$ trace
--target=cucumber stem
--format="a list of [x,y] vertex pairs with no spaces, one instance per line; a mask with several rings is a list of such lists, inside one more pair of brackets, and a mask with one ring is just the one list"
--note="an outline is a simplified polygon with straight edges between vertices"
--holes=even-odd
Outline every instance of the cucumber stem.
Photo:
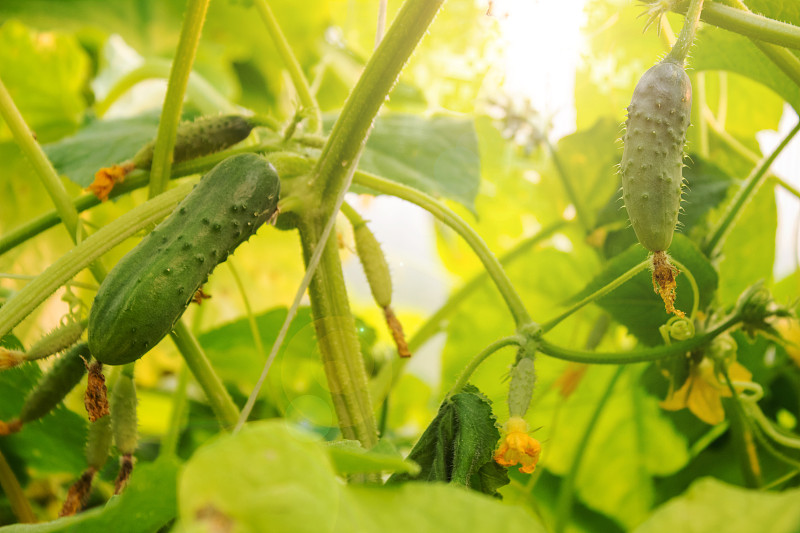
[[318,103],[312,94],[307,80],[298,61],[281,29],[279,24],[271,9],[267,0],[255,0],[254,4],[261,17],[274,44],[284,64],[287,69],[304,111],[308,117],[308,128],[312,134],[320,131],[322,126],[321,112]]
[[518,335],[514,335],[505,337],[493,342],[471,359],[445,397],[445,401],[461,391],[467,384],[474,371],[490,356],[499,350],[505,347],[514,345],[518,347],[524,345],[525,339]]
[[685,18],[684,25],[674,46],[667,56],[664,61],[670,61],[678,64],[683,65],[688,54],[690,48],[693,43],[703,7],[703,0],[691,0]]
[[154,149],[150,175],[149,197],[151,198],[165,191],[169,179],[177,131],[180,120],[184,97],[210,0],[188,0],[188,4],[184,17],[178,45],[171,69]]
[[705,334],[669,345],[665,345],[626,352],[596,352],[566,348],[555,345],[543,338],[538,340],[540,352],[555,358],[589,364],[625,364],[654,361],[683,354],[706,344],[738,323],[741,318],[737,315],[732,315],[715,328]]
[[21,486],[9,464],[2,453],[0,451],[0,487],[8,500],[14,514],[20,523],[36,523],[37,520],[29,502],[25,495]]

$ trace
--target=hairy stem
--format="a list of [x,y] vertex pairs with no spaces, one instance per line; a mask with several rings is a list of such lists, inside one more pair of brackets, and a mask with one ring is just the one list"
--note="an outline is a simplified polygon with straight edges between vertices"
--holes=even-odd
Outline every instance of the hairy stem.
[[694,349],[706,344],[729,329],[740,321],[739,316],[733,315],[712,330],[702,335],[672,344],[625,352],[595,352],[566,348],[555,345],[544,339],[539,339],[539,351],[549,356],[565,360],[593,364],[625,364],[654,361],[683,354]]
[[787,135],[769,156],[764,159],[754,170],[736,194],[722,218],[704,245],[702,250],[706,256],[713,258],[719,254],[725,238],[747,202],[755,193],[773,162],[800,130],[800,122],[787,134]]
[[640,272],[646,269],[650,265],[652,260],[648,258],[636,265],[603,287],[575,303],[562,313],[556,317],[542,324],[542,333],[546,332],[550,330],[562,321],[574,313],[587,304],[608,294],[631,279]]
[[602,396],[596,404],[590,419],[578,443],[572,463],[564,480],[561,485],[556,506],[555,526],[553,532],[562,533],[569,522],[573,504],[575,482],[584,456],[593,432],[608,401],[611,396],[616,383],[625,370],[625,366],[619,366],[610,379]]
[[359,171],[355,173],[354,182],[379,192],[395,196],[415,204],[430,212],[433,216],[452,228],[466,241],[480,259],[487,273],[493,280],[504,299],[508,308],[512,315],[518,328],[524,325],[531,323],[531,319],[519,295],[497,259],[477,232],[457,214],[437,200],[422,192],[407,186],[364,172]]
[[284,64],[287,69],[304,111],[308,118],[308,127],[311,134],[320,131],[322,125],[321,112],[318,104],[309,87],[308,82],[297,59],[281,29],[279,24],[272,11],[267,0],[255,0],[254,4],[261,17],[274,44]]
[[170,73],[167,90],[162,110],[151,167],[149,196],[153,197],[163,192],[166,188],[170,174],[178,125],[180,121],[183,100],[203,27],[208,6],[210,0],[189,0],[182,25],[179,42]]
[[683,65],[690,48],[693,43],[697,28],[699,24],[700,16],[703,9],[703,0],[690,0],[690,4],[686,14],[684,25],[680,33],[674,46],[665,59],[665,61],[671,61]]
[[[734,8],[715,1],[707,4],[702,11],[701,20],[709,24],[755,39],[785,47],[800,49],[800,27]],[[675,11],[683,13],[687,11],[686,2],[675,7]]]

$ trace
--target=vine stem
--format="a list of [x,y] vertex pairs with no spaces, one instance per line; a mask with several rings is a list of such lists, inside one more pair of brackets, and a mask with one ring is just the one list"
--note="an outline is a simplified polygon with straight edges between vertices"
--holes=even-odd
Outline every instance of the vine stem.
[[481,261],[486,271],[495,283],[515,321],[517,328],[528,324],[532,321],[521,298],[503,269],[500,263],[477,232],[458,215],[439,201],[424,193],[412,188],[363,171],[356,171],[353,182],[382,193],[392,195],[418,205],[457,232],[473,250]]
[[112,248],[142,229],[157,222],[172,211],[182,198],[188,194],[192,187],[193,183],[186,183],[144,203],[127,212],[85,239],[81,243],[59,258],[41,274],[10,298],[0,310],[0,337],[5,335],[53,292],[86,267]]
[[703,9],[704,0],[691,0],[685,18],[684,25],[678,37],[674,46],[665,59],[665,61],[671,61],[683,65],[693,42],[699,22],[701,13]]
[[308,82],[297,59],[281,29],[279,24],[272,11],[267,0],[255,0],[254,4],[261,17],[284,64],[288,71],[293,84],[304,110],[308,115],[308,126],[312,134],[320,131],[322,126],[321,112],[318,104],[310,89]]
[[669,345],[665,345],[627,352],[595,352],[566,348],[555,345],[543,338],[539,340],[539,351],[554,358],[583,363],[596,364],[625,364],[654,361],[669,357],[675,356],[685,353],[705,344],[726,331],[740,321],[739,315],[732,315],[712,330],[702,335]]
[[[29,128],[2,81],[0,79],[0,115],[6,123],[19,147],[33,167],[48,193],[73,242],[77,242],[85,236],[85,232],[76,210],[73,205],[72,201],[52,164],[37,141],[34,134]],[[105,275],[102,265],[92,263],[90,267],[91,272],[98,281],[102,281]]]
[[229,430],[235,427],[240,414],[238,409],[232,400],[219,377],[214,370],[196,338],[192,334],[184,322],[179,320],[170,334],[175,344],[195,378],[201,385],[211,407],[223,428]]
[[524,345],[525,339],[518,335],[513,335],[502,338],[492,343],[474,357],[463,370],[449,391],[446,396],[445,401],[461,391],[467,384],[474,371],[490,356],[504,347],[513,345],[520,346]]
[[159,457],[173,457],[177,455],[179,440],[187,405],[186,396],[190,373],[187,365],[183,364],[179,371],[177,384],[172,396],[172,409],[166,433],[162,439],[159,451]]
[[[453,313],[457,310],[462,303],[489,278],[488,272],[482,269],[448,297],[447,301],[422,324],[408,342],[409,350],[414,352],[432,337],[440,331],[441,324]],[[565,220],[560,220],[542,229],[537,233],[521,241],[499,259],[500,264],[505,266],[519,258],[532,247],[548,238],[568,224]]]
[[761,485],[761,469],[753,437],[753,430],[747,418],[746,413],[738,394],[731,380],[727,368],[722,371],[726,384],[731,394],[731,402],[733,406],[731,420],[731,428],[734,435],[740,442],[742,454],[741,459],[744,477],[748,486],[753,487],[757,487]]
[[800,130],[800,123],[799,121],[769,156],[764,159],[754,170],[737,193],[717,226],[702,248],[705,256],[713,258],[719,254],[724,240],[745,204],[755,192],[763,180],[770,167],[777,157]]
[[652,260],[649,256],[648,258],[636,265],[609,283],[574,304],[558,316],[548,321],[541,325],[543,334],[550,330],[562,321],[589,303],[608,294],[631,279],[640,272],[646,269],[651,264]]
[[20,523],[36,523],[37,520],[28,500],[25,496],[22,488],[14,473],[1,451],[0,453],[0,488],[2,488],[14,514]]
[[[779,46],[800,49],[800,27],[796,26],[722,4],[718,2],[709,2],[702,11],[701,20],[712,25],[755,39],[774,44]],[[684,4],[674,8],[675,12],[686,13],[686,9]]]
[[[165,79],[169,78],[172,65],[170,61],[162,59],[148,59],[143,64],[128,72],[118,79],[104,99],[95,104],[95,111],[98,116],[103,116],[111,106],[115,102],[129,90],[139,83],[149,79]],[[219,112],[230,113],[236,113],[239,109],[216,90],[206,79],[195,72],[190,72],[186,92],[188,96],[197,106],[203,114],[211,114]]]
[[603,394],[597,403],[578,444],[572,463],[564,480],[561,485],[556,506],[554,533],[562,533],[567,525],[572,511],[575,482],[584,456],[594,430],[607,403],[611,396],[616,383],[625,370],[625,366],[619,366],[609,381]]
[[210,0],[189,0],[182,26],[178,45],[170,73],[166,94],[159,123],[150,175],[150,187],[149,194],[151,198],[163,192],[166,188],[170,174],[177,131],[185,93]]

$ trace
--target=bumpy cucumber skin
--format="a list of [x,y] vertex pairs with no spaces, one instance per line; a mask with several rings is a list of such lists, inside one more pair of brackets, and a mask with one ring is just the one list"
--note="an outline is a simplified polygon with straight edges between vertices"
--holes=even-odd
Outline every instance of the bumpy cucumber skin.
[[88,466],[96,471],[100,471],[106,462],[111,448],[112,438],[111,415],[105,415],[90,424],[88,432],[86,451],[85,449]]
[[[248,137],[255,124],[247,118],[239,115],[221,115],[217,116],[200,117],[193,121],[181,122],[178,126],[173,154],[173,162],[177,163],[190,160],[226,149],[238,143]],[[152,164],[155,141],[151,141],[136,153],[132,160],[136,168],[149,169]]]
[[692,92],[690,81],[683,67],[676,63],[665,61],[652,67],[642,76],[635,89],[628,111],[624,141],[624,151],[620,168],[622,176],[623,198],[633,228],[640,243],[651,252],[664,251],[669,247],[678,218],[681,196],[683,157],[683,150],[690,119]]
[[533,391],[536,381],[535,363],[532,357],[521,357],[511,371],[511,376],[508,395],[508,402],[509,412],[511,416],[524,416],[527,411],[531,401]]
[[100,287],[90,312],[88,330],[88,342],[93,356],[102,363],[113,365],[126,364],[139,358],[158,343],[173,327],[186,309],[199,286],[205,282],[212,270],[242,243],[250,238],[276,211],[280,190],[280,181],[272,166],[263,158],[254,154],[241,154],[227,158],[207,173],[170,216],[146,237],[114,267]]
[[90,357],[89,350],[86,343],[79,343],[69,350],[57,360],[53,366],[42,378],[26,399],[20,414],[20,420],[25,423],[38,419],[44,416],[57,406],[63,399],[80,381],[86,371],[86,366],[84,360]]
[[138,442],[137,403],[136,389],[132,376],[123,371],[119,376],[112,390],[110,401],[111,418],[114,441],[120,454],[125,455],[132,455],[136,450]]
[[25,359],[29,361],[46,357],[65,349],[79,341],[85,327],[85,323],[75,320],[68,321],[68,323],[57,328],[45,335],[30,347],[25,354]]
[[385,308],[391,305],[392,295],[392,280],[388,265],[380,244],[366,224],[362,223],[353,228],[356,250],[365,272],[374,300],[380,307]]

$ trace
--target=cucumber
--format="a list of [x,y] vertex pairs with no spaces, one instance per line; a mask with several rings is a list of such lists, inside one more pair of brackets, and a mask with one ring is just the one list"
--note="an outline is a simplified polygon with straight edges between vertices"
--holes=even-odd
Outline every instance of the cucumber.
[[[173,163],[186,161],[221,151],[234,145],[247,138],[252,130],[257,124],[254,120],[238,115],[202,116],[193,121],[185,121],[180,123],[177,130],[173,156]],[[155,144],[155,139],[140,149],[131,160],[133,167],[146,170],[151,168]]]
[[685,139],[690,120],[692,90],[690,81],[682,65],[673,61],[665,60],[650,68],[642,77],[635,88],[628,112],[624,142],[624,151],[620,168],[622,177],[623,199],[633,228],[639,241],[644,247],[653,252],[665,251],[670,246],[678,218],[683,180],[682,174]]
[[58,359],[47,373],[43,375],[36,387],[31,391],[24,404],[19,417],[21,423],[27,423],[45,416],[61,402],[66,395],[79,383],[86,371],[85,359],[90,357],[89,350],[85,342],[77,344]]
[[92,354],[97,360],[110,365],[126,364],[140,358],[170,332],[191,301],[198,287],[206,281],[209,274],[276,212],[281,184],[274,169],[262,156],[247,153],[229,157],[209,171],[169,217],[160,224],[115,266],[100,286],[89,315],[88,342]]

